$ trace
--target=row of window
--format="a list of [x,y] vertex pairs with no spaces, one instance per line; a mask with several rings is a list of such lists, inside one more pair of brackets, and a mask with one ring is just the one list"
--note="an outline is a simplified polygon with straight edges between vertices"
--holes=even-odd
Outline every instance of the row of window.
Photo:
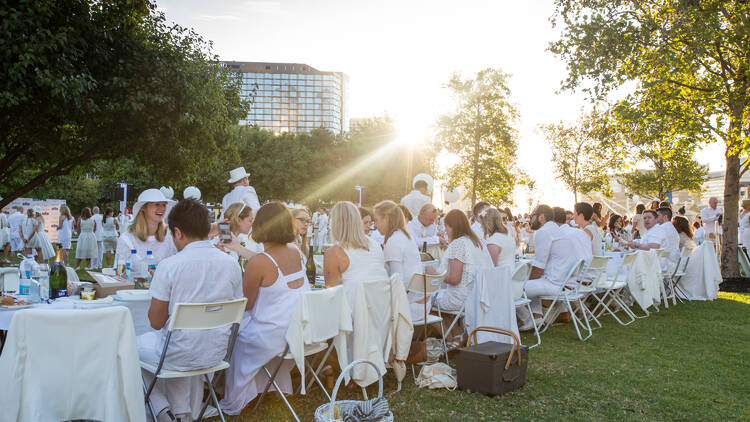
[[313,110],[309,109],[305,110],[265,109],[254,109],[249,112],[247,116],[280,116],[284,115],[299,116],[326,116],[339,117],[340,113],[335,110]]
[[287,120],[310,121],[316,121],[335,122],[339,120],[337,117],[331,116],[309,115],[266,115],[250,114],[247,116],[247,120],[258,121],[282,121]]
[[[301,93],[293,92],[265,91],[257,91],[255,97],[283,98],[315,98],[336,99],[341,97],[331,93],[320,92],[316,93],[312,93],[300,92]],[[250,92],[246,92],[245,95],[250,96],[251,94]]]
[[282,80],[296,80],[319,81],[327,81],[340,80],[340,75],[322,74],[310,74],[264,73],[242,72],[241,71],[242,79],[259,79]]
[[276,107],[282,106],[286,108],[287,105],[290,108],[304,108],[313,105],[325,104],[330,105],[336,108],[340,107],[340,102],[329,99],[312,98],[300,99],[287,99],[289,98],[274,99],[266,98],[262,100],[258,98],[249,98],[256,106],[267,107],[275,106]]

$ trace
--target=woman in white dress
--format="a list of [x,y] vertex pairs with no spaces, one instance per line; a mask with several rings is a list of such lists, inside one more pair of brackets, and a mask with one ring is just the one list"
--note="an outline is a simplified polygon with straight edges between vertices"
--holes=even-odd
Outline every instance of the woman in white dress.
[[118,238],[119,223],[114,216],[114,210],[109,207],[105,209],[102,221],[103,225],[103,240],[102,244],[106,255],[106,259],[105,263],[101,263],[106,266],[108,262],[110,266],[114,266],[112,254],[116,251],[116,249]]
[[62,258],[65,266],[69,265],[68,264],[69,250],[71,249],[72,237],[72,227],[74,221],[68,207],[63,204],[60,208],[60,214],[58,224],[58,236],[57,240],[62,250]]
[[[278,364],[277,355],[283,352],[286,346],[285,335],[289,325],[293,309],[301,293],[310,289],[300,250],[294,245],[295,231],[292,214],[281,202],[272,202],[262,206],[258,211],[253,224],[252,237],[254,241],[264,245],[264,252],[254,256],[248,261],[243,279],[243,291],[248,300],[246,311],[240,326],[230,367],[226,372],[226,393],[220,404],[225,413],[232,415],[239,414],[245,406],[263,391],[268,378],[262,370],[263,364],[272,369]],[[292,393],[290,373],[293,361],[285,360],[277,374],[276,381],[284,393]]]
[[[443,265],[448,271],[445,281],[446,287],[438,292],[434,300],[435,304],[442,310],[457,312],[462,308],[476,279],[476,271],[481,268],[493,267],[492,257],[472,229],[465,214],[459,210],[455,209],[449,212],[445,219],[446,233],[450,241],[443,257]],[[450,321],[445,317],[443,324],[445,329]],[[446,332],[446,336],[451,334]]]
[[746,248],[750,249],[750,200],[742,200],[742,211],[740,219],[740,243],[746,247]]
[[91,259],[98,257],[98,247],[95,234],[96,227],[96,223],[92,217],[92,214],[90,208],[86,207],[82,209],[79,225],[79,233],[76,252],[76,263],[75,268],[78,269],[82,260],[86,260],[86,268],[90,267]]
[[39,223],[35,216],[34,208],[28,208],[26,218],[19,230],[21,234],[22,241],[24,242],[24,256],[31,256],[34,250],[37,253],[37,257],[41,257],[40,245],[36,234],[39,227]]
[[3,263],[9,263],[8,257],[10,246],[10,235],[9,226],[6,214],[0,210],[0,249],[3,249],[4,252]]
[[55,251],[53,246],[46,233],[45,228],[45,224],[44,219],[41,213],[41,207],[34,207],[35,217],[39,223],[39,227],[36,234],[39,245],[42,254],[37,256],[37,260],[41,263],[42,262],[47,261],[55,256]]
[[678,215],[673,218],[672,223],[679,236],[679,247],[680,251],[684,247],[695,249],[697,246],[693,238],[693,233],[692,228],[687,218]]
[[632,226],[631,231],[632,239],[642,239],[646,232],[646,230],[643,219],[643,213],[645,210],[645,204],[637,204],[635,210],[635,214],[632,219]]
[[[384,237],[384,245],[383,250],[388,276],[399,273],[406,288],[414,275],[423,273],[419,248],[407,230],[405,217],[401,209],[394,201],[385,200],[375,205],[374,210],[375,224],[376,228]],[[428,312],[431,307],[431,298],[419,293],[407,292],[413,322],[424,321],[425,302]]]
[[485,213],[481,220],[483,230],[488,251],[492,259],[494,266],[499,267],[505,265],[513,265],[515,262],[515,252],[516,244],[514,240],[508,232],[507,225],[503,223],[503,218],[501,213],[495,208],[489,208]]
[[339,202],[332,208],[330,216],[330,225],[332,238],[335,244],[324,253],[324,275],[327,288],[342,284],[348,298],[354,290],[353,286],[357,283],[380,280],[388,280],[388,275],[385,268],[384,253],[377,241],[365,235],[359,212],[356,206],[350,202]]
[[165,218],[175,202],[167,199],[158,189],[147,189],[140,194],[136,203],[133,208],[134,220],[120,236],[117,242],[115,258],[118,273],[122,270],[132,250],[136,250],[136,254],[142,261],[146,259],[148,250],[152,252],[152,257],[158,262],[175,254],[177,251],[166,223]]

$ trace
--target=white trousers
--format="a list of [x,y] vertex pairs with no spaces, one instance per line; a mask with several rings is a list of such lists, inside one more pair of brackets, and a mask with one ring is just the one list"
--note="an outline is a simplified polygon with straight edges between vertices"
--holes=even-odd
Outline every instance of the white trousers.
[[103,264],[102,262],[103,260],[104,249],[103,246],[103,241],[101,240],[97,240],[98,254],[98,258],[96,258],[92,259],[92,263],[91,265],[92,267],[97,269],[102,268]]
[[554,295],[558,293],[561,286],[545,278],[540,278],[538,279],[531,279],[526,282],[525,289],[527,296],[531,301],[531,309],[534,314],[542,314],[541,300],[537,297],[547,295]]
[[[184,378],[159,379],[156,384],[150,396],[150,398],[154,411],[158,415],[169,408],[176,415],[191,412],[190,401],[190,377]],[[160,350],[162,346],[160,336],[158,332],[153,331],[137,336],[136,340],[140,359],[148,363],[158,364],[160,357]],[[142,375],[147,388],[155,377],[149,371],[142,370]]]

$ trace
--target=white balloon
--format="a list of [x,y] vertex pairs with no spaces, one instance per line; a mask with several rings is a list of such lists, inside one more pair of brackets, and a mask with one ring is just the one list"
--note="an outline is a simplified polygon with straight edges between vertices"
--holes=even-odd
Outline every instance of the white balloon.
[[427,192],[431,194],[433,189],[433,178],[429,175],[425,173],[419,173],[421,174],[417,174],[413,179],[412,184],[413,187],[415,185],[417,181],[425,181],[427,184]]
[[460,200],[460,194],[458,191],[454,190],[447,190],[444,194],[444,201],[451,203],[455,202],[459,200]]
[[185,189],[183,193],[183,198],[187,199],[190,198],[197,200],[200,200],[201,196],[201,192],[200,191],[197,187],[194,186],[190,186],[186,188]]

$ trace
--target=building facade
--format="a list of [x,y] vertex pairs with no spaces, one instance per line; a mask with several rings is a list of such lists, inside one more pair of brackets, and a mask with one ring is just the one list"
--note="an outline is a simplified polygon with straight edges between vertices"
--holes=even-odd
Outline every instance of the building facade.
[[222,64],[230,68],[241,77],[241,94],[252,100],[252,106],[246,119],[239,121],[243,125],[254,125],[278,134],[285,133],[308,132],[314,129],[323,128],[336,133],[349,131],[349,120],[347,111],[348,101],[348,77],[342,72],[320,71],[306,64],[289,63],[241,62],[225,61]]

